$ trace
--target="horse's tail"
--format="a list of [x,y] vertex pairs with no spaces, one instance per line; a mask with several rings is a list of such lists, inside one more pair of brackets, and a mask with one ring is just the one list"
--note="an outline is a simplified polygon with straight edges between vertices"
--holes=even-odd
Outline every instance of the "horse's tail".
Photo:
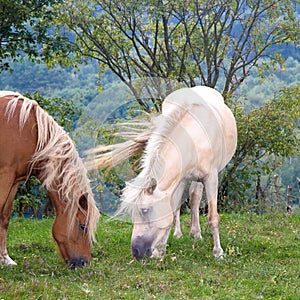
[[[125,132],[120,132],[113,135],[125,139],[124,142],[111,145],[100,145],[92,149],[86,151],[85,154],[88,155],[88,159],[86,161],[86,167],[88,170],[95,169],[102,169],[106,168],[110,169],[115,166],[124,161],[135,155],[140,153],[144,150],[147,143],[149,139],[153,129],[152,122],[141,121],[139,122],[127,123],[119,125],[122,129],[126,128],[128,130]],[[142,125],[143,129],[140,129]]]

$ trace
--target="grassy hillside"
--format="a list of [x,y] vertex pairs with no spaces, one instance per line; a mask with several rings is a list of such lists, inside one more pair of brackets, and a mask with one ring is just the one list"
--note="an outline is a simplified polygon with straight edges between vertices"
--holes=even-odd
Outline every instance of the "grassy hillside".
[[109,221],[102,217],[97,234],[98,244],[94,246],[92,263],[89,267],[72,271],[58,257],[51,236],[52,219],[33,220],[13,218],[9,230],[9,254],[19,265],[15,267],[0,267],[0,299],[149,299],[300,299],[300,215],[269,214],[265,216],[222,214],[221,241],[226,254],[224,260],[217,260],[212,257],[212,241],[206,218],[201,217],[204,240],[196,243],[188,236],[189,216],[182,216],[184,237],[178,240],[171,236],[167,249],[167,254],[164,261],[155,260],[133,261],[130,252],[131,225],[120,221]]

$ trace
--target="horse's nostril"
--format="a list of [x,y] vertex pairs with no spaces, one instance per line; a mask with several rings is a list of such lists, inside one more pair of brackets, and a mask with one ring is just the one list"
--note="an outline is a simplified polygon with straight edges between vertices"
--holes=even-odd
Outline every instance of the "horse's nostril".
[[69,264],[72,269],[76,269],[78,267],[85,267],[88,263],[88,259],[85,257],[74,257],[69,261],[68,265]]
[[138,247],[134,247],[133,249],[132,247],[132,253],[133,257],[138,258],[136,259],[140,259],[146,257],[150,257],[152,255],[152,251],[151,248],[143,249],[139,249]]
[[83,267],[87,265],[87,261],[82,259],[81,262],[81,266]]
[[146,251],[145,255],[148,257],[150,257],[152,255],[152,251],[149,247]]
[[139,236],[132,241],[132,254],[135,258],[140,259],[146,256],[146,257],[150,257],[152,253],[151,246],[151,241],[148,240],[143,237]]
[[132,249],[132,253],[133,257],[137,258],[137,259],[141,258],[139,249],[137,247],[133,247]]

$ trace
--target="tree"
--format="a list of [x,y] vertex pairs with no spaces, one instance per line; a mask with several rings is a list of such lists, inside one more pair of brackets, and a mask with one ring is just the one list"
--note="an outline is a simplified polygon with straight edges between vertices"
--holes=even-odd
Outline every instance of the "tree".
[[53,50],[63,46],[61,37],[57,36],[55,41],[50,39],[51,33],[45,25],[45,21],[51,18],[51,14],[50,6],[61,1],[57,0],[33,0],[25,1],[17,0],[13,1],[7,0],[0,0],[0,70],[9,69],[10,67],[8,59],[21,60],[23,53],[26,53],[30,59],[38,59],[39,51],[43,43],[51,43]]
[[[258,0],[178,1],[150,0],[146,1],[118,0],[89,1],[77,0],[73,1],[67,0],[52,7],[53,18],[47,27],[54,26],[57,37],[64,32],[63,38],[69,40],[66,46],[72,52],[72,56],[63,50],[53,51],[50,44],[43,48],[48,58],[52,52],[51,59],[45,60],[50,66],[59,63],[69,65],[91,59],[98,61],[100,74],[109,69],[115,74],[128,86],[138,103],[146,110],[151,110],[143,98],[150,98],[155,109],[159,111],[162,100],[174,89],[181,85],[190,87],[199,84],[216,88],[221,91],[226,101],[234,107],[240,134],[239,143],[236,155],[224,174],[220,194],[225,205],[229,195],[238,202],[243,191],[253,178],[259,187],[261,174],[268,171],[268,165],[265,160],[272,153],[281,156],[289,155],[300,145],[290,141],[288,133],[296,127],[295,122],[284,122],[291,117],[294,121],[295,108],[299,108],[287,90],[269,104],[248,114],[238,108],[235,102],[231,103],[236,90],[255,67],[262,78],[265,71],[270,72],[285,63],[278,52],[274,51],[274,47],[284,43],[299,43],[300,30],[296,11],[297,1]],[[290,91],[299,95],[298,89]],[[282,123],[278,117],[278,113],[283,119]],[[234,195],[235,188],[240,195]],[[286,129],[281,131],[281,125]]]
[[56,16],[51,24],[56,26],[56,31],[61,34],[63,28],[73,33],[72,38],[68,41],[69,47],[73,49],[74,56],[68,56],[62,51],[54,52],[48,46],[47,51],[52,51],[54,55],[47,62],[51,65],[57,62],[68,64],[88,59],[96,59],[99,63],[100,73],[109,68],[129,87],[139,104],[147,110],[148,106],[142,99],[145,88],[137,79],[148,78],[147,87],[151,81],[155,93],[152,97],[158,111],[161,101],[174,87],[178,82],[186,86],[201,84],[219,88],[225,97],[232,94],[249,74],[252,68],[258,65],[262,57],[267,56],[272,59],[260,66],[268,70],[277,63],[283,64],[280,54],[269,51],[272,46],[284,43],[295,42],[299,36],[299,25],[296,17],[295,8],[297,1],[257,0],[253,1],[239,0],[223,1],[181,1],[177,0],[169,1],[158,0],[136,1],[109,0],[97,1],[70,0],[53,6]]
[[223,206],[229,208],[240,208],[241,204],[248,201],[250,197],[245,191],[255,184],[256,188],[260,187],[260,181],[262,176],[272,174],[281,164],[284,157],[290,157],[300,154],[300,126],[299,122],[300,114],[300,84],[292,87],[283,89],[271,100],[267,101],[265,105],[254,109],[250,113],[246,113],[243,107],[236,105],[234,111],[238,127],[238,146],[233,160],[227,167],[220,184],[219,197]]

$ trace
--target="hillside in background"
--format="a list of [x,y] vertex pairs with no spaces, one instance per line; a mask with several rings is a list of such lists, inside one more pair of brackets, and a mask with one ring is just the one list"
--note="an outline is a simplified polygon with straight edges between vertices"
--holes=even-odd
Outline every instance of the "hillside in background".
[[[99,78],[97,65],[94,61],[80,66],[80,70],[73,68],[64,68],[57,66],[52,69],[48,69],[46,65],[42,63],[38,64],[25,60],[22,62],[12,63],[13,72],[7,71],[0,73],[0,90],[10,90],[17,91],[21,93],[30,93],[37,92],[47,97],[61,97],[71,99],[80,106],[85,107],[92,102],[92,109],[94,113],[96,112],[101,114],[104,106],[106,111],[114,111],[118,106],[126,101],[135,100],[128,93],[123,83],[110,72],[107,72]],[[281,88],[300,82],[300,58],[298,53],[294,47],[282,47],[282,52],[286,61],[284,70],[279,70],[275,73],[267,74],[267,78],[263,81],[259,78],[254,70],[250,76],[245,80],[236,93],[244,100],[246,106],[260,105],[268,99],[272,99],[274,94]],[[113,98],[109,95],[113,94]]]
[[[89,64],[80,66],[80,70],[69,68],[61,68],[59,65],[52,69],[48,69],[45,64],[37,64],[25,60],[23,63],[12,63],[13,73],[7,71],[0,73],[0,90],[8,90],[17,91],[23,94],[37,92],[46,97],[62,97],[66,99],[72,99],[76,105],[82,109],[83,115],[79,122],[78,127],[73,135],[80,151],[94,146],[97,142],[97,134],[93,129],[87,119],[91,117],[100,125],[104,122],[108,122],[112,116],[118,115],[123,106],[123,104],[134,100],[134,99],[124,84],[111,73],[107,72],[99,78],[98,71],[96,63],[90,62]],[[254,106],[260,106],[267,100],[272,99],[275,93],[281,89],[300,82],[300,61],[297,55],[286,58],[286,63],[285,70],[280,70],[273,74],[268,74],[268,77],[263,81],[258,77],[255,71],[246,79],[237,91],[238,96],[248,111]],[[300,160],[298,156],[284,160],[283,167],[277,171],[281,177],[282,192],[284,196],[287,185],[293,185],[296,193],[297,187],[295,179],[300,176],[299,172]],[[106,191],[103,197],[109,199],[116,196],[114,192]]]

